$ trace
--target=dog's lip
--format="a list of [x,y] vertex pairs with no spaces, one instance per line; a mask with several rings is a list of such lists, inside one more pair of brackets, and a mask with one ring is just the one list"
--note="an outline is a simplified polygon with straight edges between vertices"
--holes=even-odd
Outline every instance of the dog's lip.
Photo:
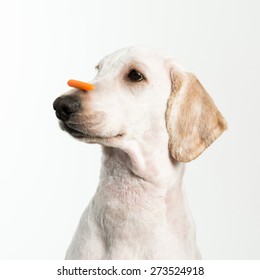
[[73,136],[78,137],[84,137],[85,135],[85,134],[75,128],[70,126],[66,123],[61,121],[60,124],[61,129],[64,130]]
[[77,138],[97,139],[110,139],[122,137],[124,136],[124,133],[118,133],[117,135],[106,137],[105,135],[104,137],[100,136],[91,135],[84,133],[81,131],[64,122],[60,122],[60,126],[62,130],[64,130],[73,136]]

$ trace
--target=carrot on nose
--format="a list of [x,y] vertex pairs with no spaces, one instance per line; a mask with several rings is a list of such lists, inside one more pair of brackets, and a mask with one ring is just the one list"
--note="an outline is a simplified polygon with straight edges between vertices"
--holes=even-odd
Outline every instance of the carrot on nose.
[[80,81],[71,79],[72,80],[70,80],[66,83],[71,87],[72,87],[82,90],[86,91],[90,91],[94,89],[94,85],[92,84]]

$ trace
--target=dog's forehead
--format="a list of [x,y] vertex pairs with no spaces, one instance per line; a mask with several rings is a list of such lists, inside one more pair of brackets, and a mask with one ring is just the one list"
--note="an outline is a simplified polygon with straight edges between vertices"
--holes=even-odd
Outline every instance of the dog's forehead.
[[158,62],[162,62],[169,57],[167,54],[160,50],[144,47],[131,47],[127,48],[121,49],[109,55],[108,55],[101,60],[99,64],[101,65],[115,67],[129,63],[133,61],[138,62],[142,62],[140,63],[146,64]]

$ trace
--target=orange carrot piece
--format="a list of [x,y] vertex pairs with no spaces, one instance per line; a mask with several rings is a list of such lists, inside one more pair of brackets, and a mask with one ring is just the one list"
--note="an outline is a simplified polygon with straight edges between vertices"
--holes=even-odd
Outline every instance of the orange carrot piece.
[[70,80],[66,83],[71,87],[73,87],[81,90],[90,91],[94,89],[94,85],[92,84],[80,81],[71,79],[72,80]]

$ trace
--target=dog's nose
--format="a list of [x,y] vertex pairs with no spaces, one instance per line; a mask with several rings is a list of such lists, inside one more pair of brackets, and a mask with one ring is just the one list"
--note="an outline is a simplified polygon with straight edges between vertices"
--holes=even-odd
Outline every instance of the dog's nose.
[[53,103],[53,107],[56,112],[56,117],[63,121],[67,121],[73,113],[76,113],[80,108],[80,99],[74,96],[64,96],[62,97],[58,97]]

